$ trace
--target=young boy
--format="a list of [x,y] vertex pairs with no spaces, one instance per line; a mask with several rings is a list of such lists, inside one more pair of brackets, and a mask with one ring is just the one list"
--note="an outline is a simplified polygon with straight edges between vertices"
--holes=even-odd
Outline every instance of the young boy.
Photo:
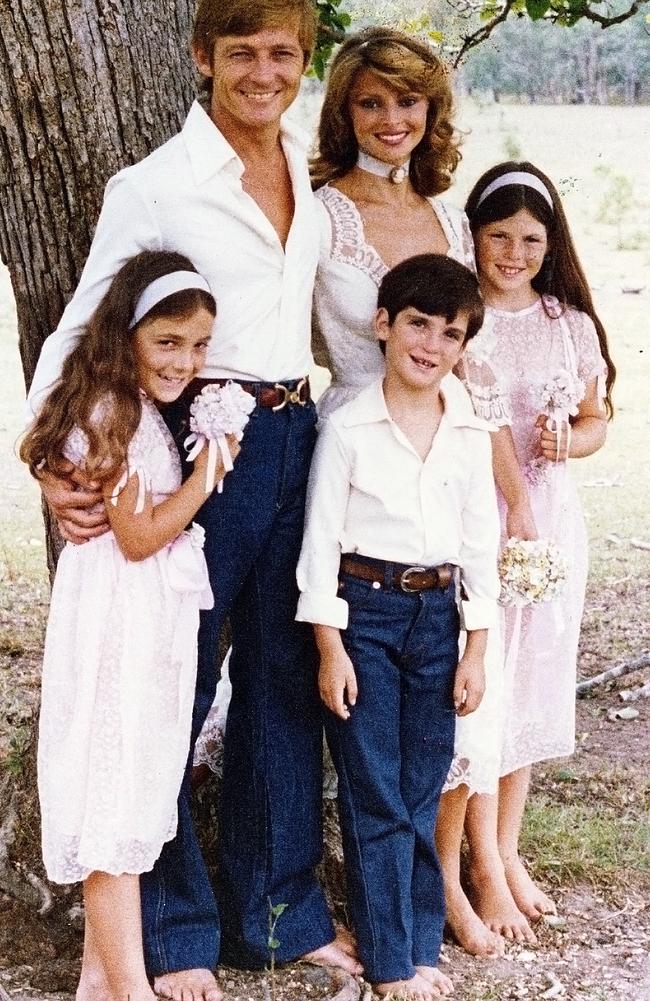
[[[304,539],[297,573],[300,592],[297,619],[313,623],[320,656],[319,689],[327,711],[325,727],[339,779],[339,803],[348,878],[349,903],[365,973],[380,995],[395,993],[422,1001],[450,992],[452,983],[436,969],[444,922],[444,891],[433,835],[439,798],[453,754],[455,717],[476,710],[484,689],[483,664],[487,631],[496,618],[498,522],[488,425],[446,398],[439,384],[460,360],[465,344],[481,327],[484,312],[475,275],[445,256],[426,254],[404,261],[385,276],[380,287],[375,329],[386,358],[386,375],[328,418],[320,432],[310,476]],[[459,616],[455,597],[459,576],[467,644],[458,663]]]

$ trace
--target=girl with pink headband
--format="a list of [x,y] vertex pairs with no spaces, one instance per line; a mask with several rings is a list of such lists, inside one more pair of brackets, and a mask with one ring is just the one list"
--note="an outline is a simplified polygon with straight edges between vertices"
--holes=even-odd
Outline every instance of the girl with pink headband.
[[[45,645],[38,755],[43,855],[48,878],[62,884],[84,881],[85,941],[79,993],[155,1001],[144,968],[138,875],[152,868],[165,842],[174,837],[177,823],[177,800],[188,756],[196,673],[199,609],[213,606],[199,527],[183,531],[226,471],[219,454],[214,474],[208,477],[209,449],[202,449],[189,476],[181,486],[181,460],[158,407],[176,400],[202,367],[217,309],[208,285],[187,258],[174,252],[144,251],[121,267],[22,443],[19,454],[38,478],[79,470],[80,488],[101,489],[111,530],[81,545],[66,544],[60,558],[53,589]],[[240,448],[232,437],[227,443],[233,459]]]
[[509,409],[516,456],[506,456],[494,437],[494,468],[499,494],[503,545],[510,539],[545,540],[557,545],[568,566],[565,590],[552,601],[505,609],[504,731],[498,796],[478,795],[469,801],[466,819],[474,909],[491,930],[518,941],[535,941],[530,923],[555,910],[554,902],[534,883],[519,855],[519,837],[533,763],[571,754],[574,747],[576,660],[587,573],[587,539],[580,502],[565,460],[593,454],[604,444],[615,372],[609,353],[605,331],[594,309],[589,287],[576,253],[559,195],[549,179],[532,164],[507,162],[490,169],[479,179],[467,199],[466,210],[474,239],[478,273],[486,309],[486,323],[468,351],[479,353],[498,378],[505,408]]

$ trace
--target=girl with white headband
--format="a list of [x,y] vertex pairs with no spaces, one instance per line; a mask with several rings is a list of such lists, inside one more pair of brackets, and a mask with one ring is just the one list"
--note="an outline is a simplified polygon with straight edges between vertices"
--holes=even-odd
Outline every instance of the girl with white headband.
[[498,796],[478,795],[469,802],[466,820],[475,911],[491,929],[511,939],[535,941],[530,924],[555,908],[552,900],[535,885],[519,856],[518,842],[533,762],[572,754],[574,741],[576,659],[587,572],[587,539],[579,498],[566,468],[566,459],[591,455],[603,445],[612,408],[610,393],[615,374],[603,327],[595,312],[589,288],[576,253],[559,196],[548,178],[530,163],[507,162],[488,170],[471,190],[466,207],[474,239],[478,272],[486,307],[486,321],[471,350],[481,353],[497,376],[510,411],[522,493],[516,512],[507,510],[503,497],[512,483],[513,469],[503,460],[496,439],[494,453],[495,478],[501,490],[502,544],[510,537],[555,541],[569,565],[566,588],[553,602],[506,608],[505,728]]
[[[199,609],[213,606],[199,527],[183,531],[225,472],[220,455],[213,484],[207,483],[208,448],[198,454],[193,471],[181,486],[181,460],[158,407],[176,400],[202,367],[217,309],[208,285],[184,255],[148,250],[127,261],[116,275],[21,446],[20,454],[36,476],[47,470],[59,475],[76,466],[103,493],[111,531],[78,546],[68,543],[61,554],[54,584],[45,644],[38,756],[43,853],[48,878],[60,884],[84,881],[85,939],[80,991],[92,994],[99,983],[115,998],[154,1001],[144,967],[138,875],[152,868],[165,842],[174,837],[177,822],[176,805],[188,755],[195,682]],[[230,438],[229,451],[234,459],[240,447]]]

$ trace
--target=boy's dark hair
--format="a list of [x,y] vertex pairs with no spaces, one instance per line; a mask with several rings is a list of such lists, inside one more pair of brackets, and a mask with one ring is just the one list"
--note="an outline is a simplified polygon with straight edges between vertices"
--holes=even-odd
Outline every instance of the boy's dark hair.
[[[484,309],[477,278],[468,268],[448,256],[437,254],[423,254],[406,259],[388,272],[380,283],[377,306],[386,310],[391,325],[400,311],[410,307],[432,316],[443,316],[450,324],[461,311],[468,314],[468,322],[465,342],[475,336],[483,323]],[[379,347],[385,352],[385,344],[382,340]]]

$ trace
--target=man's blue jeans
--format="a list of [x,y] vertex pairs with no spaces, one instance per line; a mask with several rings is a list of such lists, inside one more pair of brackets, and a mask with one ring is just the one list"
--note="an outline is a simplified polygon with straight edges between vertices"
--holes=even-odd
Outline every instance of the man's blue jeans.
[[314,870],[322,851],[321,814],[321,729],[311,628],[294,621],[298,596],[295,572],[302,536],[306,484],[315,437],[314,405],[289,404],[277,412],[257,406],[250,419],[234,469],[225,479],[223,494],[213,493],[196,519],[206,527],[205,551],[215,602],[214,609],[203,613],[199,635],[199,656],[192,748],[212,703],[219,674],[218,641],[223,622],[230,616],[232,631],[230,670],[233,691],[226,728],[219,839],[219,909],[223,940],[220,947],[219,916],[193,827],[189,806],[189,768],[180,794],[178,836],[166,845],[154,869],[141,878],[145,955],[149,974],[194,968],[215,968],[219,955],[232,964],[262,968],[268,960],[269,906],[281,903],[289,905],[276,926],[277,961],[291,960],[334,939],[334,930]]
[[434,842],[434,830],[441,791],[452,759],[455,730],[455,717],[452,693],[458,650],[459,625],[453,584],[447,588],[407,594],[398,589],[383,590],[366,581],[342,574],[339,595],[349,602],[350,621],[341,638],[357,675],[359,695],[347,722],[328,711],[325,724],[330,748],[339,779],[339,805],[348,883],[349,906],[366,978],[375,984],[411,978],[417,965],[436,966],[444,927],[444,887]]

